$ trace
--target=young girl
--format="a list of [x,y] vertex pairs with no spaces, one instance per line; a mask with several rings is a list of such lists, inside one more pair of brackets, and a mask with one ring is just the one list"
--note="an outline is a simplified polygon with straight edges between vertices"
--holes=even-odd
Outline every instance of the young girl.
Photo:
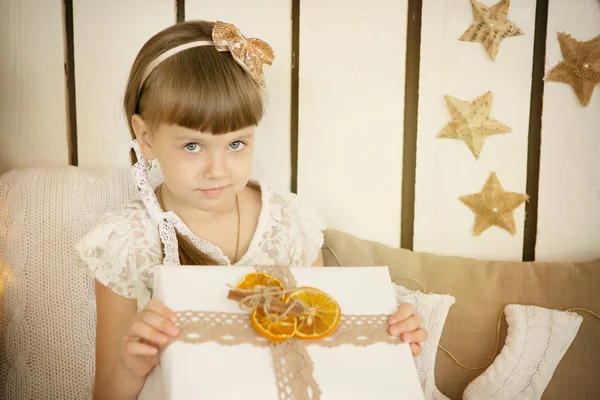
[[[105,214],[77,245],[78,254],[95,279],[97,310],[95,399],[136,399],[148,374],[158,362],[158,350],[169,338],[179,333],[174,313],[158,301],[151,300],[154,267],[161,264],[180,265],[263,265],[322,266],[323,221],[293,194],[276,192],[249,178],[255,141],[254,128],[263,117],[264,93],[263,64],[270,65],[274,56],[268,44],[257,39],[245,39],[233,24],[190,21],[172,26],[155,35],[141,49],[132,67],[124,99],[124,106],[134,142],[132,146],[138,159],[132,170],[141,196],[118,210]],[[426,335],[411,305],[404,303],[390,319],[390,333],[410,343],[413,354],[419,354]],[[165,182],[155,188],[150,185],[147,170],[153,167],[154,160],[158,160]]]

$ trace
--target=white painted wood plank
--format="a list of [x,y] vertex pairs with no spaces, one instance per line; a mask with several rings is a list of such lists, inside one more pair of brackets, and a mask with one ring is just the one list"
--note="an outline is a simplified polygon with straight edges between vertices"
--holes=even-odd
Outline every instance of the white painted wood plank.
[[62,2],[58,0],[53,1],[21,0],[0,0],[0,173],[16,168],[35,166],[61,166],[68,165],[68,143],[64,62],[64,47]]
[[[600,87],[596,87],[590,103],[585,109],[581,106],[572,88],[566,84],[546,81],[544,87],[540,169],[536,260],[549,261],[581,261],[600,257],[600,161],[597,156],[600,149]],[[596,0],[580,0],[576,1],[550,0],[546,47],[546,73],[563,60],[557,37],[558,32],[571,33],[577,40],[586,41],[600,35],[600,3]]]
[[220,20],[236,25],[246,37],[260,38],[270,44],[276,56],[272,66],[265,66],[264,70],[268,91],[267,111],[256,130],[257,135],[253,176],[260,179],[268,185],[279,190],[289,191],[291,170],[290,147],[291,68],[291,1],[271,0],[246,0],[242,1],[230,0],[186,0],[186,20],[196,19],[214,21]]
[[400,228],[405,63],[407,19],[407,0],[361,0],[350,2],[343,0],[303,0],[301,4],[300,25],[299,159],[298,178],[298,193],[309,202],[319,208],[330,228],[341,230],[369,240],[374,240],[393,246],[400,245]]
[[174,0],[103,0],[73,0],[76,97],[78,137],[79,165],[85,167],[130,167],[129,148],[131,139],[122,107],[122,102],[129,71],[138,52],[146,41],[157,32],[176,22]]
[[[474,213],[458,200],[458,196],[479,192],[490,174],[495,171],[505,190],[522,193],[526,190],[529,113],[535,18],[535,0],[511,1],[508,18],[526,34],[503,40],[495,61],[490,60],[481,43],[459,42],[459,38],[468,29],[474,19],[469,1],[441,0],[425,0],[423,6],[416,180],[414,250],[441,254],[500,259],[520,260],[522,256],[524,213],[525,206],[521,205],[514,213],[518,233],[513,237],[507,231],[492,227],[479,236],[473,236]],[[451,118],[444,100],[444,94],[471,101],[489,90],[493,93],[491,116],[512,128],[511,133],[492,136],[486,139],[479,160],[475,159],[463,141],[435,138]],[[492,6],[499,0],[483,0],[483,5]]]

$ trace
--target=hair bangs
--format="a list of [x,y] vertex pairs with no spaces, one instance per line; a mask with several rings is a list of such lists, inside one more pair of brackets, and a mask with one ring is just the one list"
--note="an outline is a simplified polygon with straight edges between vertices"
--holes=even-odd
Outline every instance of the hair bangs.
[[163,123],[176,125],[206,133],[222,134],[240,130],[247,127],[257,125],[262,118],[264,111],[264,91],[244,69],[235,62],[230,54],[218,52],[214,47],[201,47],[188,50],[176,55],[165,61],[151,73],[145,86],[147,90],[141,94],[139,111],[143,118],[152,126],[156,127]]

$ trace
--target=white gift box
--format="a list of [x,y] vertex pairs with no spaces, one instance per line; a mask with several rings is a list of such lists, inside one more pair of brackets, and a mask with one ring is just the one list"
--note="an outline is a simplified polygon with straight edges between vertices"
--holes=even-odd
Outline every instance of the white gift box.
[[[151,372],[138,399],[144,400],[233,399],[259,400],[279,399],[272,355],[270,347],[256,347],[250,344],[222,345],[214,342],[190,343],[175,341],[162,353],[159,366]],[[311,341],[306,348],[314,364],[313,377],[319,386],[322,400],[424,399],[409,344],[381,342],[362,347],[351,344],[343,344],[336,347],[322,347],[318,341]],[[336,267],[318,268],[290,268],[298,286],[310,286],[326,292],[337,301],[344,315],[392,315],[398,307],[387,267]],[[257,272],[253,267],[175,267],[159,266],[155,271],[155,283],[153,297],[161,301],[174,311],[192,310],[211,312],[227,312],[245,314],[237,302],[227,299],[229,288],[226,284],[235,285],[248,273]]]

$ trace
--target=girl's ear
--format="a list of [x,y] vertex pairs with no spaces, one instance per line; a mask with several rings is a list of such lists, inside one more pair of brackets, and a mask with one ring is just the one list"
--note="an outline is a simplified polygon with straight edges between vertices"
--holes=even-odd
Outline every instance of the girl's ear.
[[148,130],[147,125],[140,115],[134,114],[131,121],[132,125],[136,138],[141,150],[144,157],[148,160],[154,160],[156,157],[153,151],[152,146],[152,138]]

